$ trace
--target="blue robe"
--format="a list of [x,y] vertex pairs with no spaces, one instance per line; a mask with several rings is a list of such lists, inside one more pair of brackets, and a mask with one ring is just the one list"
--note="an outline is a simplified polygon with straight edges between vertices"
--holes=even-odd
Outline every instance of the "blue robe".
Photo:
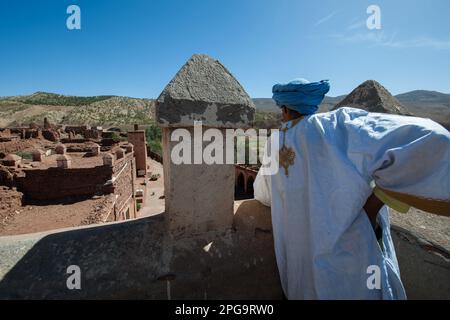
[[[285,144],[296,153],[287,175],[282,166],[276,174],[264,175],[262,167],[254,183],[255,198],[264,204],[271,206],[275,251],[283,290],[289,299],[406,299],[390,231],[389,214],[386,206],[380,210],[378,220],[382,228],[382,244],[379,243],[363,207],[372,190],[370,185],[372,181],[381,189],[417,197],[425,201],[435,199],[446,205],[450,204],[450,134],[446,129],[429,119],[374,113],[352,108],[342,108],[335,111],[308,116],[286,131]],[[283,143],[283,132],[279,132],[280,148]],[[283,125],[290,127],[293,121]]]

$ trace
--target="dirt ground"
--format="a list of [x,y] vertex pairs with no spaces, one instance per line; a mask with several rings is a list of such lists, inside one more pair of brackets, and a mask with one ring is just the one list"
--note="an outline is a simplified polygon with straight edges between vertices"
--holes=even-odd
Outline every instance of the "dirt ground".
[[104,202],[104,197],[98,197],[96,198],[84,199],[72,202],[47,204],[31,204],[20,207],[16,206],[12,209],[14,214],[8,218],[5,224],[0,224],[0,236],[13,235],[40,232],[48,230],[85,225],[92,215],[101,208]]
[[391,209],[390,210],[390,215],[391,223],[395,224],[405,229],[412,231],[418,235],[444,248],[450,248],[450,217],[441,216],[422,211],[414,208],[412,208],[405,214],[399,213]]
[[160,176],[156,181],[152,181],[148,182],[146,194],[145,205],[139,212],[139,217],[149,216],[157,214],[164,212],[165,207],[164,192],[164,185],[163,168],[162,164],[148,157],[148,164],[150,168],[148,175],[149,178],[151,174],[159,174]]
[[18,213],[21,208],[22,200],[22,194],[14,189],[11,189],[7,187],[1,186],[0,189],[0,236],[1,234],[2,227],[6,226],[13,218]]
[[[13,235],[40,232],[50,230],[91,224],[101,222],[112,203],[108,196],[103,196],[85,199],[85,198],[68,200],[64,202],[32,203],[22,205],[22,194],[13,189],[5,187],[1,187],[0,194],[0,236]],[[165,205],[164,194],[164,189],[163,168],[161,164],[149,158],[148,163],[150,168],[147,180],[145,206],[140,209],[138,216],[141,217],[158,214],[164,212]],[[159,175],[159,178],[155,181],[149,181],[148,179],[152,174]],[[73,157],[76,161],[77,157]]]

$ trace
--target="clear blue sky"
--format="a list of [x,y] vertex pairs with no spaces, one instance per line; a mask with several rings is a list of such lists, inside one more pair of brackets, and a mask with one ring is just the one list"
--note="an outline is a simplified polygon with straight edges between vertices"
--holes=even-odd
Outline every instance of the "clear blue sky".
[[[42,91],[74,95],[93,95],[108,94],[155,98],[192,53],[206,53],[218,59],[228,67],[252,97],[271,97],[271,86],[278,81],[287,81],[299,76],[311,80],[331,79],[331,96],[346,94],[366,79],[376,79],[395,94],[417,89],[435,90],[450,93],[450,0],[395,1],[373,0],[334,1],[330,0],[220,0],[148,0],[54,0],[14,1],[0,0],[0,95],[16,95]],[[369,30],[365,24],[368,15],[365,10],[372,3],[381,7],[381,30]],[[81,30],[66,29],[67,8],[71,3],[81,7]]]

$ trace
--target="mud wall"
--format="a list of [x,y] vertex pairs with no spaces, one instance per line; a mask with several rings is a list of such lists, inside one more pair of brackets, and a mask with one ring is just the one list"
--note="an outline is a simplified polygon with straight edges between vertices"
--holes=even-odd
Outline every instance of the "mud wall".
[[17,185],[19,190],[24,193],[26,199],[41,200],[48,200],[59,199],[74,196],[87,196],[105,193],[109,193],[113,190],[104,185],[112,177],[112,169],[108,166],[100,166],[91,168],[71,168],[67,169],[59,168],[50,168],[43,170],[35,169],[25,170],[25,177],[17,177]]
[[115,164],[113,170],[113,181],[112,189],[117,198],[116,199],[114,211],[116,221],[125,219],[134,218],[136,217],[135,199],[134,194],[135,166],[135,162],[132,154],[127,154],[125,158]]

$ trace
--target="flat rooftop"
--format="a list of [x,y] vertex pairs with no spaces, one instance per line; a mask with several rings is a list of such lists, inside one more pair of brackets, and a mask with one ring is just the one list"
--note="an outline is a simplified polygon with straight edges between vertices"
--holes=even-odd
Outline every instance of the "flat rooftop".
[[[67,152],[65,155],[71,158],[71,168],[92,168],[98,166],[102,166],[103,164],[102,153],[98,156],[86,156],[89,154],[85,152]],[[56,159],[60,154],[54,154],[52,155],[43,157],[43,161],[41,162],[31,161],[27,163],[38,169],[44,169],[53,167],[57,167]]]

